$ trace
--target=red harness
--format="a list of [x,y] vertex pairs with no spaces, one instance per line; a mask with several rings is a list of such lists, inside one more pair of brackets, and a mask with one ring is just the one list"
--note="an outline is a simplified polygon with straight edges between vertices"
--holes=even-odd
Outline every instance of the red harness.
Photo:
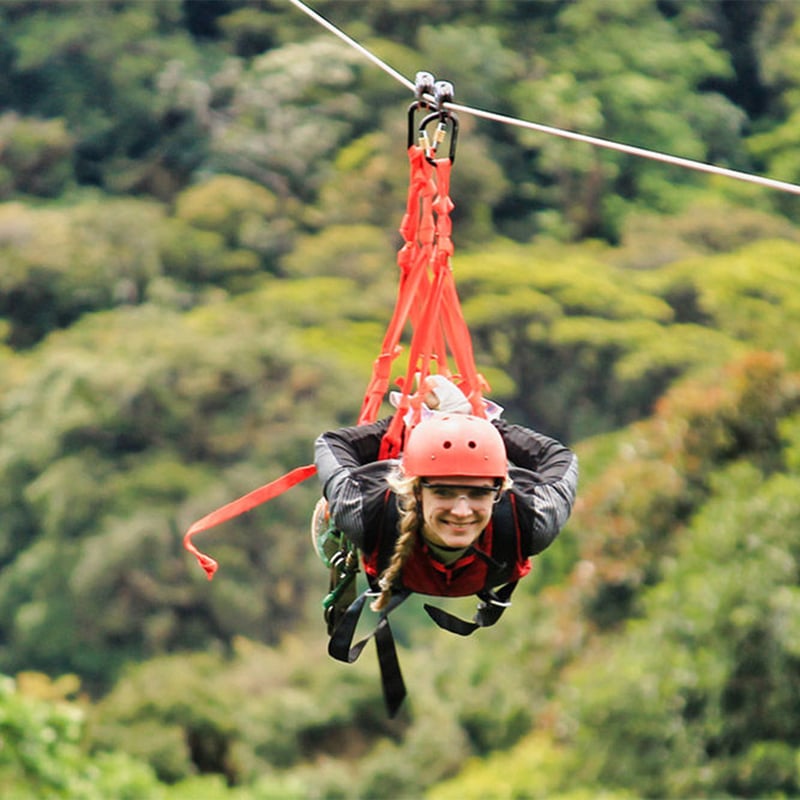
[[[395,310],[366,391],[358,424],[375,422],[389,386],[392,364],[402,350],[398,342],[409,318],[413,328],[406,376],[397,380],[402,392],[396,413],[381,443],[380,458],[395,458],[401,453],[404,434],[420,420],[422,400],[429,389],[427,380],[434,361],[437,373],[453,379],[448,366],[448,351],[453,355],[460,386],[477,416],[485,416],[482,394],[489,386],[475,368],[470,336],[460,306],[450,264],[452,250],[450,213],[454,207],[449,195],[450,176],[457,130],[457,117],[441,110],[425,117],[420,125],[421,141],[428,142],[426,125],[438,119],[437,137],[452,125],[450,157],[435,159],[435,146],[412,144],[414,113],[429,106],[419,99],[409,107],[409,158],[411,170],[406,212],[400,229],[406,243],[398,254],[400,277]],[[461,620],[440,609],[425,604],[425,610],[439,626],[463,636],[494,623],[508,604],[517,580],[530,570],[530,562],[521,557],[516,512],[512,509],[516,548],[508,556],[498,581],[497,545],[491,524],[483,533],[476,548],[448,567],[433,559],[422,543],[415,549],[402,574],[405,590],[394,595],[371,636],[352,646],[352,640],[368,591],[352,602],[329,641],[329,654],[340,660],[354,662],[369,639],[375,637],[387,709],[392,717],[406,695],[387,615],[413,591],[425,594],[457,596],[477,593],[482,600],[472,623]],[[314,464],[299,468],[195,521],[184,536],[184,547],[193,554],[211,580],[218,566],[215,560],[199,551],[192,542],[193,535],[231,519],[276,496],[316,473]],[[379,572],[378,563],[365,558],[365,568],[373,583]]]

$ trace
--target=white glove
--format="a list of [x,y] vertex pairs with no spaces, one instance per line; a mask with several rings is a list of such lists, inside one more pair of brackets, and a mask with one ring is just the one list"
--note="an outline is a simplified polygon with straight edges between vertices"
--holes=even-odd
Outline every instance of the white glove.
[[[440,374],[433,374],[428,376],[428,385],[431,387],[422,405],[422,417],[424,418],[434,413],[450,413],[473,414],[472,406],[466,396],[452,381]],[[486,414],[489,419],[495,419],[502,414],[503,408],[489,400],[483,399]],[[400,392],[390,392],[390,402],[396,409],[402,396]]]
[[428,383],[433,385],[430,393],[425,397],[426,401],[425,405],[430,409],[442,413],[454,413],[469,414],[473,412],[470,402],[461,390],[451,381],[442,375],[434,374],[428,376]]

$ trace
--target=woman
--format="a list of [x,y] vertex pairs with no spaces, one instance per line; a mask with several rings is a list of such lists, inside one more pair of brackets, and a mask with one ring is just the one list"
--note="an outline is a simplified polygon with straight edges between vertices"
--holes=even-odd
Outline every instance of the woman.
[[[506,606],[517,581],[531,570],[529,559],[550,545],[569,517],[575,499],[578,471],[576,456],[561,443],[535,431],[497,419],[493,421],[463,413],[432,413],[412,429],[399,460],[378,460],[381,441],[390,420],[322,433],[315,444],[315,461],[333,526],[360,549],[374,598],[372,608],[385,614],[411,592],[437,596],[478,595],[483,601],[473,622],[467,622],[426,604],[425,608],[438,625],[463,636],[495,622]],[[347,625],[342,624],[333,634],[331,655],[342,660],[354,661],[364,644],[348,652],[352,630],[343,635],[340,628],[355,627],[360,606]],[[395,711],[405,692],[396,663],[391,676],[383,675],[390,715]],[[387,684],[398,683],[394,691]]]
[[500,420],[491,421],[465,414],[432,414],[412,429],[401,460],[377,461],[381,440],[390,420],[326,432],[317,439],[315,461],[334,525],[362,550],[367,575],[379,579],[381,594],[372,606],[377,610],[384,608],[393,590],[404,588],[427,594],[462,597],[520,578],[530,570],[528,558],[548,548],[567,520],[575,498],[578,472],[576,455],[560,443],[535,431]]

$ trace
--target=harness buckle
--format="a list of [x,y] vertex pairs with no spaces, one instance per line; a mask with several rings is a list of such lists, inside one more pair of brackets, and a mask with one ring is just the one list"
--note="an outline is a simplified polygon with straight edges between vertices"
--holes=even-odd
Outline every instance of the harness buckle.
[[484,600],[482,604],[485,607],[492,606],[504,609],[511,607],[512,603],[511,601],[503,601],[495,597],[491,597]]

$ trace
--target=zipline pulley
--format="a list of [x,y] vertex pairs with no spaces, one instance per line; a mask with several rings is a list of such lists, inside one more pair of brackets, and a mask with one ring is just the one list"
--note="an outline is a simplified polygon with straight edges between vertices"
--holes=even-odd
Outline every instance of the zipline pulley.
[[452,83],[448,81],[441,80],[434,83],[434,92],[433,92],[437,105],[437,109],[441,112],[445,113],[444,105],[445,103],[452,102],[454,97],[454,87]]
[[[421,71],[416,73],[415,88],[415,101],[408,107],[408,126],[407,147],[410,148],[416,144],[422,149],[426,159],[431,165],[435,165],[435,158],[440,145],[447,139],[449,127],[450,140],[449,159],[452,165],[454,161],[458,127],[458,120],[455,114],[445,108],[445,103],[452,102],[454,95],[454,87],[451,82],[442,80],[437,81],[431,72]],[[421,122],[417,128],[415,125],[416,111],[432,111]],[[435,130],[430,134],[427,129],[433,122],[437,122]]]
[[426,71],[420,71],[416,73],[415,88],[415,100],[409,105],[408,112],[407,147],[410,148],[417,143],[416,138],[417,133],[415,121],[416,111],[428,111],[434,107],[431,101],[435,91],[435,79],[434,75]]
[[435,77],[429,72],[421,71],[416,73],[415,80],[415,95],[418,101],[424,102],[426,95],[431,96],[435,96]]

